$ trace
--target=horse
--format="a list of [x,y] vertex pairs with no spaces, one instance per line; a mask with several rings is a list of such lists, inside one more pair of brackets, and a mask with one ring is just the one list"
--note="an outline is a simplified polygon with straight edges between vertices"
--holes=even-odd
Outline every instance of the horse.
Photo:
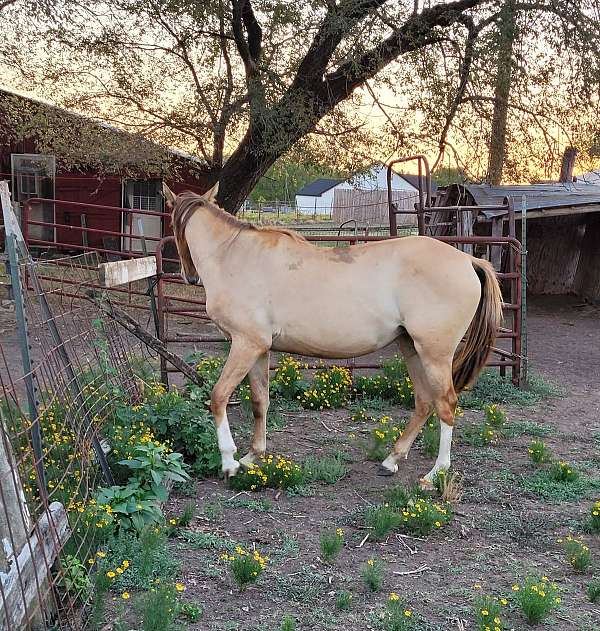
[[[266,417],[269,404],[269,351],[278,351],[326,359],[352,358],[375,352],[396,341],[413,384],[415,407],[405,430],[379,468],[379,474],[394,475],[425,422],[435,409],[441,426],[438,456],[432,468],[421,480],[421,485],[430,488],[438,470],[450,468],[452,436],[458,392],[473,384],[486,361],[502,319],[502,295],[493,265],[428,236],[410,236],[337,248],[318,247],[294,231],[272,227],[259,227],[239,220],[216,205],[217,184],[202,196],[188,191],[176,196],[165,186],[166,204],[172,208],[172,224],[184,282],[196,284],[201,280],[205,290],[207,315],[231,341],[230,351],[210,400],[225,477],[234,476],[241,465],[252,465],[266,452]],[[255,428],[250,449],[239,462],[233,457],[237,450],[227,418],[227,404],[236,387],[248,376]]]

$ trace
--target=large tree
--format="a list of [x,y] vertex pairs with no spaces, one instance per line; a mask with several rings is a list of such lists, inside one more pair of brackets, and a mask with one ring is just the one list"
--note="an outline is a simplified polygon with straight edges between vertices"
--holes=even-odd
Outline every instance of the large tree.
[[[161,141],[189,148],[205,160],[212,181],[220,180],[219,203],[234,213],[261,177],[281,156],[313,139],[313,153],[334,154],[338,167],[346,168],[378,151],[398,152],[416,144],[422,147],[439,145],[441,157],[450,149],[460,162],[465,153],[472,153],[465,168],[482,162],[489,144],[494,109],[524,113],[529,109],[539,122],[542,140],[564,127],[552,107],[540,114],[547,93],[564,91],[564,102],[577,98],[587,117],[597,104],[597,78],[589,66],[566,91],[555,80],[576,74],[565,67],[567,58],[572,70],[581,70],[598,42],[598,0],[511,0],[510,4],[529,28],[519,42],[520,50],[508,52],[513,68],[509,75],[511,102],[494,88],[498,75],[498,43],[506,26],[506,0],[457,0],[423,3],[416,0],[311,0],[296,3],[282,0],[116,0],[93,1],[59,0],[26,24],[22,24],[24,2],[15,1],[3,13],[21,20],[18,39],[36,47],[6,60],[14,69],[14,79],[58,102]],[[514,125],[504,133],[504,143],[513,141]],[[543,37],[534,31],[541,26],[550,27]],[[376,131],[369,119],[382,121]],[[581,123],[582,138],[590,130]]]

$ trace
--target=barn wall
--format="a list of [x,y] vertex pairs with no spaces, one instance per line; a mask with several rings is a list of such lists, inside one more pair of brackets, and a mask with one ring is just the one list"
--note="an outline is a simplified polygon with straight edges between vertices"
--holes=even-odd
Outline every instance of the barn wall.
[[[566,294],[575,292],[575,281],[585,230],[585,215],[532,219],[527,221],[527,247],[528,291],[533,294]],[[520,222],[517,222],[517,235],[520,235]]]

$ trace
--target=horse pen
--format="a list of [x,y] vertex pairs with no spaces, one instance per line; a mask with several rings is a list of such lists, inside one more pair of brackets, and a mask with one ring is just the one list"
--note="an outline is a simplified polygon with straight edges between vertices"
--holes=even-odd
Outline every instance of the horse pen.
[[[91,248],[84,237],[93,227],[60,226],[83,235],[77,252],[31,259],[13,243],[11,272],[16,311],[2,311],[2,448],[0,452],[0,529],[5,557],[0,568],[0,618],[5,629],[175,629],[262,631],[273,630],[521,630],[540,620],[549,628],[593,631],[600,620],[596,571],[600,550],[599,397],[597,308],[570,299],[530,301],[527,322],[530,367],[527,386],[517,387],[522,376],[521,251],[515,236],[489,238],[466,235],[441,238],[461,248],[500,261],[506,311],[499,341],[477,386],[460,397],[451,469],[436,477],[434,491],[422,492],[416,484],[438,454],[439,421],[431,417],[395,477],[378,477],[376,468],[402,432],[414,402],[413,387],[394,345],[367,357],[322,363],[307,357],[272,353],[267,455],[226,482],[220,477],[221,459],[208,402],[229,346],[207,317],[204,290],[182,284],[171,236],[156,245],[156,266],[117,279],[106,270],[123,270],[111,248]],[[251,443],[253,419],[249,385],[238,386],[227,409],[241,458]],[[168,360],[110,317],[124,310],[146,335],[155,336],[194,367],[196,381],[183,377]],[[341,246],[383,239],[364,234],[308,236],[317,245]],[[133,249],[131,232],[117,237],[129,240],[129,255],[142,261],[150,243],[141,238]],[[48,247],[27,235],[27,217],[23,224],[28,250]]]

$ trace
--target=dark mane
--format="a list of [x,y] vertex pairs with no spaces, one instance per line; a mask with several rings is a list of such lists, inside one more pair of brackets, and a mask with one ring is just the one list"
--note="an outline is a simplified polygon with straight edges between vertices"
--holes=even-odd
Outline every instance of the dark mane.
[[220,220],[243,231],[249,231],[279,234],[289,237],[300,242],[306,242],[305,238],[299,234],[291,230],[267,226],[256,226],[246,221],[242,221],[196,193],[186,191],[177,196],[174,205],[172,213],[172,224],[175,237],[179,246],[185,246],[179,251],[184,253],[187,249],[187,245],[184,238],[185,228],[189,220],[196,210],[202,208],[209,212]]

